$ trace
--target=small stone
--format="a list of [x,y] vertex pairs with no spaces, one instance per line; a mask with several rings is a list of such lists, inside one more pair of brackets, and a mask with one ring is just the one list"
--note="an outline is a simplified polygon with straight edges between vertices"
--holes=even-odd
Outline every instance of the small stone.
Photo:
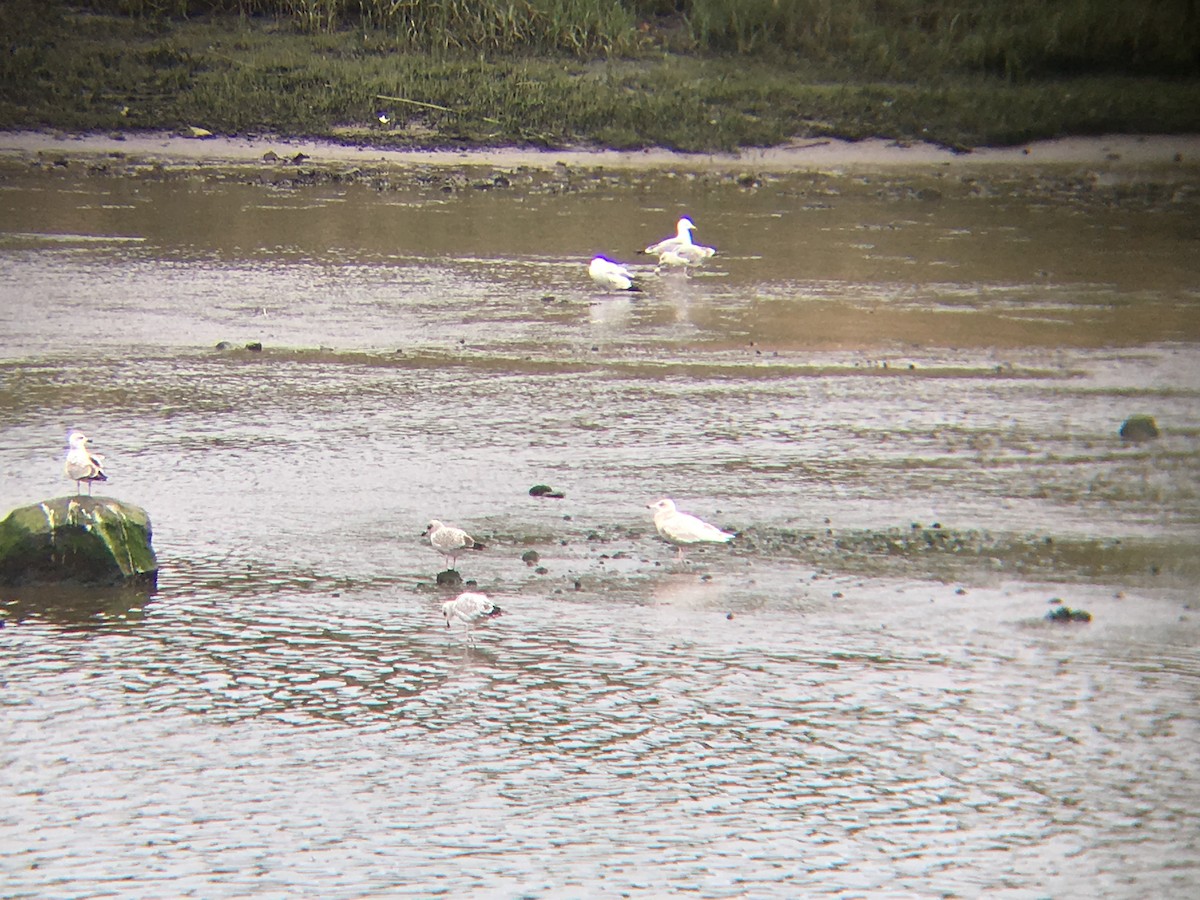
[[554,499],[561,499],[565,498],[565,493],[554,489],[548,485],[542,484],[537,484],[529,489],[529,496],[542,497]]
[[1063,605],[1046,614],[1045,618],[1050,621],[1057,622],[1072,622],[1089,623],[1092,618],[1091,614],[1085,610],[1073,609]]
[[540,566],[534,569],[535,574],[542,575],[546,575],[550,572],[547,568]]
[[226,351],[230,350],[234,347],[231,342],[222,340],[215,345],[215,349],[219,351]]
[[246,344],[244,349],[248,351],[255,352],[260,352],[263,350],[263,346],[261,342],[251,342]]
[[1142,442],[1157,439],[1160,433],[1155,420],[1152,416],[1141,414],[1135,414],[1126,419],[1119,430],[1120,437],[1124,440],[1134,442]]
[[436,583],[440,586],[458,586],[462,585],[463,581],[460,574],[456,570],[448,569],[437,574],[436,579]]
[[529,550],[522,554],[521,559],[528,566],[536,565],[540,559],[538,552],[534,550]]

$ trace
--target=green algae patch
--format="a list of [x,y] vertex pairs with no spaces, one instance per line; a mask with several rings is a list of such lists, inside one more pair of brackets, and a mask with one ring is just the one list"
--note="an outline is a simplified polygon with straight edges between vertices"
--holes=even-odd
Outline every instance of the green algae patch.
[[148,513],[142,508],[110,498],[77,496],[55,498],[13,510],[0,524],[0,583],[11,584],[59,583],[114,584],[133,580],[154,582],[159,565],[152,546],[152,529]]

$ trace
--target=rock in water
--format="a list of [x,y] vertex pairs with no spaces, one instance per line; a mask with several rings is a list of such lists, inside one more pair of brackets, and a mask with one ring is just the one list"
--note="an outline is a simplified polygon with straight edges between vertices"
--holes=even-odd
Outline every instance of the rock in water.
[[152,545],[152,528],[147,512],[142,508],[107,497],[66,496],[13,510],[0,524],[0,583],[11,584],[52,583],[114,584],[134,580],[156,582],[158,564]]
[[1151,416],[1143,414],[1136,414],[1127,418],[1121,427],[1119,434],[1123,440],[1134,442],[1141,442],[1153,440],[1159,437],[1159,431],[1155,419]]

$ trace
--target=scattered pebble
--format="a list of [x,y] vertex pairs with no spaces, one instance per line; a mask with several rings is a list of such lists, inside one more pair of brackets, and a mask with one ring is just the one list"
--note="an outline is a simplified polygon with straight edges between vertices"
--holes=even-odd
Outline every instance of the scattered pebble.
[[1092,617],[1090,613],[1084,610],[1072,609],[1062,604],[1050,612],[1046,614],[1045,618],[1050,621],[1057,622],[1076,622],[1087,623],[1091,621]]

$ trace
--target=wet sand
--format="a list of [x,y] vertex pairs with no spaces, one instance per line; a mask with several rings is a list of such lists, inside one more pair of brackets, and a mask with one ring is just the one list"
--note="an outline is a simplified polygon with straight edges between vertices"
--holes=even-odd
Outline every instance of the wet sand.
[[120,155],[180,163],[221,164],[258,163],[271,151],[284,160],[303,154],[309,164],[357,162],[401,166],[477,166],[547,169],[560,165],[576,168],[710,172],[889,171],[936,167],[958,170],[1017,166],[1174,167],[1192,171],[1200,170],[1200,135],[1118,135],[1064,138],[1009,147],[980,147],[966,152],[926,143],[903,143],[879,139],[856,141],[812,138],[773,148],[748,149],[736,154],[688,154],[662,149],[625,151],[578,148],[555,150],[509,147],[450,150],[397,149],[268,136],[192,138],[169,133],[75,134],[36,132],[0,133],[0,157],[19,158],[44,154],[63,154],[89,157]]

